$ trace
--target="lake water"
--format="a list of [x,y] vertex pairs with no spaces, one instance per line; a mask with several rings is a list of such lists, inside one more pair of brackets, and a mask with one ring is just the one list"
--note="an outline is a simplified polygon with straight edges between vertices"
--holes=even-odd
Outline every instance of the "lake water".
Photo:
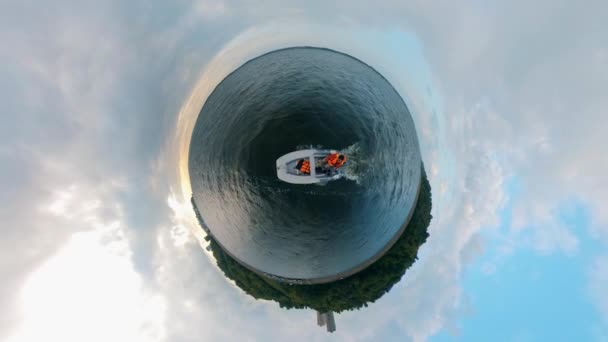
[[[390,84],[373,69],[355,58],[330,50],[314,48],[290,48],[269,53],[248,62],[224,79],[208,97],[197,119],[190,146],[189,169],[195,203],[216,241],[237,260],[252,269],[282,278],[305,280],[312,283],[328,281],[351,274],[378,258],[400,233],[414,206],[420,179],[421,158],[415,127],[406,104]],[[310,146],[343,150],[350,158],[346,168],[347,178],[324,185],[293,185],[281,181],[276,177],[275,160],[285,153]]]

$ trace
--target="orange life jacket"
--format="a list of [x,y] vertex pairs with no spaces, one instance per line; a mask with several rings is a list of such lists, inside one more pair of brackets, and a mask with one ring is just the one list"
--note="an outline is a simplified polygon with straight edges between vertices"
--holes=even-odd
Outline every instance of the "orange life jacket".
[[307,160],[309,159],[303,159],[301,164],[299,168],[300,171],[305,174],[310,174],[310,162]]
[[336,169],[341,167],[346,161],[346,157],[345,155],[343,160],[338,159],[339,153],[332,153],[325,158],[328,164]]

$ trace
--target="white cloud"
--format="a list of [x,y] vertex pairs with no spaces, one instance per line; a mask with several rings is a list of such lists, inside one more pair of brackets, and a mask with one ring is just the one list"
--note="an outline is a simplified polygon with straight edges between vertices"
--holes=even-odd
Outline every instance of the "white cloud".
[[23,310],[24,320],[9,341],[19,342],[48,340],[57,341],[160,341],[164,338],[165,304],[162,297],[147,290],[141,276],[134,270],[129,255],[129,249],[124,238],[117,238],[111,235],[120,234],[120,225],[115,221],[103,234],[92,232],[74,234],[63,248],[29,276],[21,292],[21,303]]

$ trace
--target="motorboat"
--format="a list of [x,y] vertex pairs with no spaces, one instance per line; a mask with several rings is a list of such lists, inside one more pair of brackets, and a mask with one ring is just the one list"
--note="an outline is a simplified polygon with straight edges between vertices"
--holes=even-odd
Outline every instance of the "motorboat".
[[[324,184],[330,181],[336,180],[344,176],[340,171],[332,168],[328,169],[323,167],[325,163],[324,159],[330,154],[339,152],[337,150],[323,149],[306,149],[287,153],[276,160],[277,177],[281,180],[293,184]],[[300,160],[308,160],[311,166],[310,173],[301,172],[296,166]]]

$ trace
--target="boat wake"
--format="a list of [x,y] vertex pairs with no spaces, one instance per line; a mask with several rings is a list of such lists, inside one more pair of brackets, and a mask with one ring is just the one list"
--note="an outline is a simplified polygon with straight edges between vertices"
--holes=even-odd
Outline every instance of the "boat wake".
[[351,145],[346,148],[341,150],[348,158],[348,160],[346,164],[343,168],[342,172],[347,179],[354,181],[358,184],[361,184],[366,175],[369,163],[367,158],[360,147],[359,143],[354,143],[356,144]]

